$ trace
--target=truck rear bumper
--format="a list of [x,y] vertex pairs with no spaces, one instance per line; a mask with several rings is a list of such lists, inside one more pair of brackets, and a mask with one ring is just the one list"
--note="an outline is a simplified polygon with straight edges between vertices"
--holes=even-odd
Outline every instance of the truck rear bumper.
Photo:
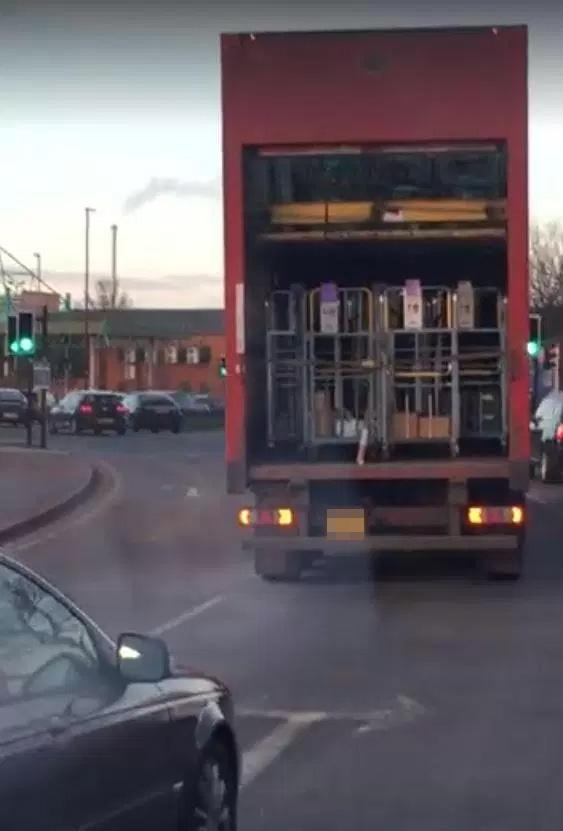
[[261,537],[243,541],[243,547],[247,550],[276,551],[301,550],[305,551],[322,550],[325,555],[341,555],[380,551],[427,552],[456,552],[463,553],[499,551],[516,551],[522,543],[517,535],[490,534],[470,536],[466,535],[452,536],[437,535],[431,536],[369,536],[359,539],[339,539],[324,537],[287,537],[283,538]]

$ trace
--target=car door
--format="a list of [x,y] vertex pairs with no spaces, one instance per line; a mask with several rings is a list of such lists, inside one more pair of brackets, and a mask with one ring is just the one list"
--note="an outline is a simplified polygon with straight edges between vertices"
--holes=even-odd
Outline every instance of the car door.
[[35,669],[51,657],[52,652],[28,623],[29,607],[23,601],[20,574],[0,563],[0,828],[4,831],[39,831],[46,828],[55,828],[61,831],[70,831],[64,796],[65,788],[63,774],[65,764],[57,739],[61,714],[69,703],[66,695],[29,695],[28,685]]
[[50,696],[42,699],[36,698],[33,702],[11,701],[0,698],[0,828],[4,831],[39,831],[46,828],[54,828],[65,831],[70,828],[65,815],[63,775],[64,761],[59,752],[56,734],[56,714],[58,707]]
[[68,426],[78,402],[80,396],[76,393],[68,393],[59,403],[57,407],[53,409],[51,417],[55,424],[60,427]]
[[550,422],[550,415],[553,409],[553,403],[551,398],[547,396],[539,405],[533,418],[530,423],[530,431],[531,457],[534,462],[538,462],[541,456],[543,447],[544,436],[548,434]]
[[25,575],[18,574],[17,588],[27,638],[40,645],[32,652],[13,642],[11,661],[24,654],[23,668],[22,697],[27,703],[50,702],[49,725],[53,760],[51,788],[57,795],[58,820],[46,826],[62,831],[87,827],[93,831],[140,831],[156,828],[168,831],[176,817],[169,732],[170,715],[158,686],[150,684],[124,684],[110,661],[110,649],[71,606]]

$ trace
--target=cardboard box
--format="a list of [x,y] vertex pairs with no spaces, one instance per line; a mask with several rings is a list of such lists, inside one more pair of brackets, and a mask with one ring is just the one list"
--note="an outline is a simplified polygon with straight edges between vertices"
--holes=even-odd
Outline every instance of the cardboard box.
[[392,431],[393,441],[411,440],[418,438],[418,416],[413,413],[408,413],[401,412],[393,414]]
[[451,421],[449,417],[435,416],[429,417],[420,417],[418,425],[418,434],[419,438],[428,439],[438,439],[449,438],[451,434]]
[[316,436],[320,438],[330,437],[333,433],[333,414],[331,406],[330,395],[328,391],[317,391],[314,395],[314,408],[315,430]]

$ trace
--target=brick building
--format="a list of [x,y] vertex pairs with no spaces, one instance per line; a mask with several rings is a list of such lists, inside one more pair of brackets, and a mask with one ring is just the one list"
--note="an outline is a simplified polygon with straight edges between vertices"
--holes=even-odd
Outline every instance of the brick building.
[[[89,386],[119,390],[148,389],[184,389],[196,392],[209,392],[213,397],[224,398],[224,379],[219,371],[225,352],[223,309],[127,309],[123,310],[90,310],[88,323],[90,347]],[[54,387],[57,392],[82,386],[86,375],[86,353],[84,335],[84,310],[57,311],[49,315],[49,356],[53,371]]]

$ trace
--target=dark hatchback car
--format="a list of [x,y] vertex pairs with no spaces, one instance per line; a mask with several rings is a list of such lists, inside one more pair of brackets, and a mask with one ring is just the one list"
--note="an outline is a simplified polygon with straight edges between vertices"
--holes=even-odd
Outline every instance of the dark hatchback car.
[[239,764],[230,694],[219,681],[175,669],[164,642],[135,634],[122,634],[115,644],[64,596],[36,575],[0,554],[0,828],[4,831],[68,831],[80,828],[95,831],[197,831],[202,828],[235,831]]
[[16,389],[6,388],[0,388],[0,423],[16,425],[25,424],[27,420],[28,405],[26,396],[20,391]]
[[77,434],[91,429],[96,435],[106,431],[113,431],[121,435],[125,434],[127,426],[127,410],[124,405],[121,396],[115,393],[95,391],[77,391],[68,393],[58,404],[51,409],[49,416],[50,431],[55,434],[61,430],[69,430]]
[[532,472],[545,482],[553,482],[561,480],[563,473],[563,392],[554,392],[549,394],[542,400],[537,408],[530,425],[531,445],[531,460]]
[[142,392],[129,394],[123,400],[123,404],[128,412],[129,426],[136,432],[140,430],[147,429],[155,433],[161,430],[170,430],[174,433],[180,432],[182,425],[182,412],[174,400],[168,394],[157,392]]

